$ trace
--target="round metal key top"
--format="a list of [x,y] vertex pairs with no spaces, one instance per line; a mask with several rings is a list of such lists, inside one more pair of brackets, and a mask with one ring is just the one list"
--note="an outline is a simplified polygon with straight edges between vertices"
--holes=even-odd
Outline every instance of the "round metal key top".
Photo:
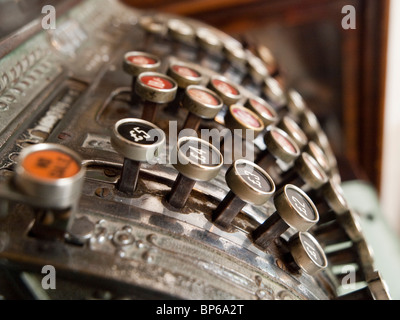
[[295,121],[291,118],[287,116],[283,116],[276,126],[286,132],[295,142],[301,151],[305,146],[306,146],[308,142],[308,138],[307,137],[303,131]]
[[15,185],[21,192],[29,196],[39,198],[42,208],[67,208],[73,206],[79,199],[81,192],[85,171],[82,166],[80,157],[68,148],[60,145],[47,143],[32,146],[27,148],[22,151],[17,163],[15,170]]
[[130,119],[122,119],[115,124],[112,132],[111,143],[114,149],[124,157],[124,162],[120,179],[118,185],[118,189],[126,194],[131,195],[135,192],[138,180],[140,168],[142,162],[152,162],[160,153],[165,141],[165,133],[155,125],[147,121],[140,119],[128,118]]
[[199,85],[203,79],[202,74],[198,71],[192,67],[190,67],[187,65],[183,63],[174,63],[170,65],[170,66],[167,74],[176,81],[177,84],[180,89],[186,89],[188,86],[193,85]]
[[267,99],[273,106],[278,112],[282,109],[287,105],[287,98],[283,89],[279,82],[274,78],[270,77],[266,77],[264,81],[264,93]]
[[307,105],[300,93],[293,89],[289,89],[287,95],[288,104],[287,102],[288,111],[295,116],[300,117],[305,111],[307,107]]
[[271,126],[267,131],[264,137],[264,141],[266,145],[267,149],[260,154],[257,159],[256,163],[266,170],[268,171],[272,166],[277,166],[276,160],[284,161],[282,162],[289,164],[299,157],[300,151],[297,145],[289,135],[281,129]]
[[274,109],[263,99],[258,97],[252,97],[247,100],[247,101],[245,105],[246,107],[255,112],[260,116],[264,123],[265,128],[271,125],[272,125],[278,121],[278,116]]
[[181,19],[170,19],[167,23],[168,28],[168,32],[172,38],[173,39],[178,42],[186,43],[190,43],[194,41],[195,37],[195,33],[192,27]]
[[313,190],[308,193],[313,200],[321,215],[319,223],[325,223],[337,219],[337,215],[339,215],[349,210],[348,204],[344,196],[344,192],[340,185],[331,178],[329,178],[327,182],[318,190]]
[[140,73],[148,71],[156,71],[160,67],[161,63],[160,59],[156,56],[152,54],[144,52],[136,51],[132,51],[125,54],[124,58],[123,67],[124,71],[136,78]]
[[177,63],[172,63],[169,67],[167,74],[169,76],[177,82],[178,88],[176,96],[174,100],[167,109],[168,112],[174,115],[176,115],[181,104],[183,102],[183,98],[185,94],[185,90],[188,86],[195,85],[199,85],[203,81],[203,77],[201,73],[197,70],[191,66],[189,66],[182,62]]
[[216,93],[202,86],[190,86],[186,88],[186,92],[182,103],[183,107],[189,111],[189,114],[186,120],[183,128],[189,128],[197,130],[199,126],[202,119],[214,119],[221,109],[223,105],[222,101]]
[[217,148],[205,141],[194,137],[182,137],[178,142],[172,152],[171,163],[179,173],[167,198],[168,203],[174,207],[179,209],[184,207],[197,180],[198,181],[208,181],[216,177],[223,164],[223,157]]
[[247,56],[245,51],[241,43],[233,39],[229,39],[224,42],[223,51],[225,58],[220,67],[220,73],[223,74],[231,68],[241,70],[239,69],[244,69],[246,62]]
[[288,184],[277,192],[274,197],[274,203],[276,210],[267,220],[252,232],[252,237],[255,243],[261,247],[266,248],[276,239],[287,230],[291,227],[292,228],[298,231],[307,231],[318,222],[319,214],[311,199],[299,188],[293,185]]
[[199,45],[198,55],[197,57],[200,65],[204,59],[208,56],[212,56],[220,54],[223,48],[223,44],[218,36],[211,30],[207,28],[201,27],[196,29],[196,38]]
[[304,185],[314,190],[316,190],[320,188],[328,181],[328,177],[325,172],[314,158],[310,154],[303,152],[296,160],[294,166],[286,172],[282,178],[282,181],[278,184],[278,188],[282,187],[287,184],[294,184],[300,187]]
[[132,51],[125,54],[123,64],[123,68],[125,72],[132,76],[131,89],[131,103],[132,105],[137,103],[135,92],[135,88],[138,75],[143,72],[150,71],[156,71],[160,67],[161,63],[160,59],[156,56],[152,54],[144,52],[136,51]]
[[329,174],[330,170],[331,170],[328,158],[327,157],[324,152],[314,141],[310,141],[306,147],[305,146],[304,151],[308,153],[317,161],[320,166],[325,172],[325,173]]
[[262,119],[256,114],[252,111],[243,106],[237,105],[231,105],[228,110],[225,116],[225,126],[231,130],[235,133],[239,130],[243,139],[247,138],[248,134],[252,134],[254,140],[264,129],[264,123]]
[[312,275],[323,269],[324,269],[328,266],[328,262],[324,251],[321,246],[318,242],[310,233],[306,232],[300,232],[290,238],[289,243],[290,252],[297,266],[301,269],[308,274]]
[[240,90],[236,87],[236,85],[232,83],[227,79],[225,77],[219,76],[213,76],[210,80],[209,84],[209,88],[218,94],[221,98],[225,105],[229,106],[233,104],[234,104],[240,100],[241,96]]
[[154,16],[140,16],[138,26],[144,31],[145,37],[143,46],[146,50],[151,49],[154,43],[162,41],[165,36],[167,32],[167,27],[164,22],[156,20]]
[[157,109],[160,105],[168,103],[174,100],[176,95],[178,86],[176,82],[171,78],[167,76],[160,73],[150,72],[144,72],[139,75],[136,82],[135,91],[138,96],[144,101],[143,108],[142,119],[147,121],[154,122],[155,121]]

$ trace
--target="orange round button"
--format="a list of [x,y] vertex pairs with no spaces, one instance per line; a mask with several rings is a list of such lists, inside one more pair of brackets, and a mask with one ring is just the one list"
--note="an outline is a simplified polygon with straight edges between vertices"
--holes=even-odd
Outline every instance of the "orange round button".
[[41,179],[50,180],[54,180],[73,177],[80,171],[81,167],[80,165],[74,158],[67,154],[59,151],[53,150],[45,150],[41,151],[37,151],[27,155],[23,161],[22,165],[26,172],[35,177]]

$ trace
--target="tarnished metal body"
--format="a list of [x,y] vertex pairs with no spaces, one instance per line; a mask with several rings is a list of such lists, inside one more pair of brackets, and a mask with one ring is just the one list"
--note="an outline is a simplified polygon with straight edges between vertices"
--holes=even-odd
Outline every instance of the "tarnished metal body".
[[[338,285],[329,268],[313,277],[301,272],[290,272],[281,264],[279,247],[266,253],[252,244],[249,233],[275,211],[272,200],[262,207],[246,206],[227,231],[212,224],[211,214],[229,190],[225,181],[225,172],[230,167],[225,165],[215,180],[196,184],[185,208],[179,211],[169,206],[165,199],[178,173],[170,164],[142,165],[137,192],[133,197],[128,197],[116,189],[124,158],[114,151],[110,143],[110,133],[115,122],[123,118],[141,117],[141,106],[130,107],[130,76],[123,71],[123,57],[126,52],[144,50],[145,34],[137,25],[142,13],[111,0],[90,0],[77,4],[57,19],[57,30],[39,32],[0,60],[0,181],[2,185],[0,197],[12,199],[6,211],[3,207],[0,228],[0,253],[1,271],[16,282],[20,279],[35,298],[105,298],[126,298],[238,299],[333,299]],[[14,175],[13,168],[18,155],[27,145],[49,142],[68,146],[82,157],[87,170],[82,195],[73,217],[69,223],[69,232],[64,240],[52,241],[36,238],[28,233],[34,222],[34,210],[19,197],[8,183]],[[168,43],[164,42],[152,49],[162,60],[161,72],[166,73],[169,61],[180,60],[191,63],[206,76],[203,83],[218,72],[196,65],[196,52],[184,51],[179,58],[169,51]],[[170,132],[170,121],[177,121],[178,129],[182,126],[188,111],[182,107],[177,114],[169,114],[166,109],[159,108],[156,124],[167,133],[168,146],[177,139]],[[57,290],[45,292],[40,286],[40,271],[44,265],[53,265],[57,271]],[[256,154],[264,145],[257,141]],[[192,26],[204,26],[198,22],[188,21]],[[213,30],[222,38],[229,37],[217,30]],[[223,129],[222,125],[215,121],[213,127]],[[241,88],[244,101],[248,90]],[[294,232],[290,230],[283,236],[287,238]],[[167,19],[165,15],[157,15],[160,20]]]

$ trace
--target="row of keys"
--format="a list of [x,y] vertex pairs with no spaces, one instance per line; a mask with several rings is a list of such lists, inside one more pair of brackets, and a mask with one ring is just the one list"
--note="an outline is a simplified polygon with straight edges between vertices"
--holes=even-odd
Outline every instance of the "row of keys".
[[[354,234],[350,237],[356,244],[351,248],[329,254],[326,258],[317,240],[307,232],[315,223],[318,219],[318,211],[309,197],[300,189],[292,185],[288,185],[275,195],[274,202],[277,211],[262,224],[252,232],[252,237],[256,245],[267,249],[271,242],[278,237],[289,228],[294,228],[300,232],[291,238],[288,243],[292,257],[298,267],[311,274],[324,267],[327,260],[332,261],[332,265],[355,262],[350,258],[355,255],[359,255],[362,247],[366,247],[365,241]],[[16,168],[15,185],[20,191],[29,196],[41,199],[40,207],[51,208],[61,208],[73,206],[79,196],[84,173],[78,156],[66,148],[56,145],[38,145],[24,150]],[[250,203],[257,205],[262,205],[271,197],[275,190],[273,182],[266,172],[256,165],[246,160],[236,162],[227,173],[226,179],[233,195],[227,195],[220,205],[214,212],[213,219],[216,223],[220,224],[222,216],[228,216],[230,220],[243,208],[243,204]],[[183,159],[189,159],[187,168],[182,160],[175,166],[178,170],[180,176],[193,181],[206,181],[215,177],[222,163],[222,157],[214,147],[198,139],[188,137],[179,142],[177,148]],[[128,137],[129,141],[151,146],[145,151],[139,148],[134,151],[127,146],[119,145],[115,148],[136,161],[148,161],[157,155],[159,147],[165,138],[161,130],[151,124],[139,119],[131,120],[124,119],[120,121],[116,127],[117,135]],[[324,187],[325,201],[330,202],[331,209],[341,214],[336,220],[346,226],[354,221],[352,217],[347,215],[348,211],[344,211],[345,204],[341,203],[335,205],[330,198],[331,193],[337,193],[331,183],[329,187]],[[170,205],[174,205],[172,198],[178,199],[183,194],[172,188],[169,198]],[[200,165],[208,165],[207,175],[200,169]],[[213,165],[212,158],[220,159],[217,165]],[[318,236],[324,233],[320,231],[312,232]],[[44,192],[53,196],[43,198]],[[174,185],[180,185],[179,177]],[[364,259],[370,255],[360,254]],[[236,201],[239,206],[231,205]],[[151,135],[152,129],[157,133]],[[149,144],[148,140],[156,143]],[[121,180],[125,179],[122,173]],[[364,295],[367,289],[363,289]]]
[[[60,145],[46,144],[42,144],[24,149],[16,168],[14,182],[17,189],[26,196],[39,199],[34,206],[49,209],[74,208],[79,198],[82,187],[85,170],[82,166],[80,158],[75,153]],[[135,189],[139,170],[140,162],[147,162],[156,157],[166,135],[159,129],[150,123],[140,119],[123,119],[116,124],[112,138],[112,143],[115,149],[123,154],[125,159],[121,176],[117,187],[121,192],[132,193]],[[298,188],[294,186],[287,186],[284,191],[284,195],[280,194],[275,195],[275,203],[281,217],[291,226],[303,232],[290,239],[289,244],[293,260],[297,263],[298,267],[310,273],[316,272],[315,265],[325,266],[325,257],[317,241],[309,234],[305,232],[312,223],[312,219],[318,221],[318,214],[314,206],[304,211],[303,206],[307,208],[312,205],[306,195]],[[207,181],[212,179],[218,174],[223,162],[222,156],[217,149],[210,144],[194,137],[181,138],[176,147],[177,161],[174,165],[179,174],[168,196],[168,203],[177,208],[184,206],[196,181]],[[265,171],[252,162],[245,160],[237,160],[226,175],[227,184],[232,190],[221,203],[219,207],[214,211],[213,220],[217,223],[222,222],[221,217],[233,219],[248,202],[258,206],[264,204],[275,192],[274,182]],[[252,233],[255,235],[276,216],[274,215]],[[275,230],[274,237],[278,236]],[[302,202],[307,200],[307,205]],[[306,218],[309,214],[312,218]]]
[[[320,187],[326,180],[325,173],[329,173],[330,169],[326,156],[315,142],[311,141],[302,148],[307,152],[299,156],[298,147],[285,134],[276,130],[270,130],[265,137],[267,150],[259,161],[265,163],[264,170],[272,164],[271,155],[280,160],[289,163],[298,158],[295,167],[299,171],[285,176],[286,181],[281,182],[281,186],[288,183],[296,184],[307,183],[314,188]],[[181,88],[186,87],[183,104],[189,111],[189,115],[183,127],[197,130],[202,119],[213,119],[222,107],[221,101],[229,104],[235,102],[240,98],[239,91],[225,79],[217,77],[211,78],[210,87],[214,92],[201,86],[191,85],[193,78],[201,78],[200,74],[194,70],[181,65],[172,65],[169,74],[175,77]],[[261,99],[249,98],[246,104],[247,108],[237,105],[231,105],[225,117],[225,126],[232,130],[242,130],[242,138],[246,138],[246,132],[251,130],[255,136],[264,130],[264,123],[272,124],[276,119],[272,110],[266,102]],[[135,91],[145,101],[142,118],[151,120],[155,118],[156,105],[168,102],[174,99],[174,90],[177,86],[173,79],[163,75],[145,72],[139,75],[139,81],[135,82]],[[297,137],[296,141],[303,146],[306,140],[305,135],[291,118],[285,116],[280,123],[281,127],[287,130],[293,137]],[[138,53],[142,59],[145,53]],[[250,109],[258,111],[255,115]],[[262,113],[262,119],[257,115]],[[319,166],[313,161],[317,160]],[[324,170],[319,170],[321,165]],[[313,157],[309,156],[310,152]]]
[[[189,44],[197,44],[203,50],[210,49],[211,53],[222,52],[226,59],[225,64],[236,66],[236,70],[241,68],[237,65],[246,65],[248,72],[256,82],[262,82],[264,87],[263,92],[268,101],[279,111],[292,112],[295,116],[299,113],[304,113],[306,106],[301,96],[295,90],[290,90],[286,93],[279,82],[272,77],[277,73],[276,62],[267,48],[262,47],[256,48],[260,58],[245,50],[240,42],[207,28],[194,26],[187,22],[179,19],[162,20],[158,21],[155,17],[148,16],[141,19],[139,25],[149,34],[156,34],[164,36],[168,35],[177,41]],[[222,62],[221,67],[218,71],[222,73],[227,69]]]
[[[251,233],[251,238],[257,246],[266,249],[289,228],[299,231],[288,242],[292,258],[300,268],[309,273],[313,273],[327,265],[327,258],[317,240],[308,231],[310,230],[326,246],[326,232],[336,229],[334,239],[338,241],[349,238],[352,241],[362,241],[356,234],[357,224],[342,195],[336,170],[336,162],[333,153],[316,117],[307,107],[299,93],[293,90],[285,91],[279,81],[271,76],[261,60],[245,52],[240,44],[234,41],[222,41],[208,29],[194,30],[182,21],[168,21],[168,35],[176,40],[175,50],[179,51],[179,43],[199,44],[198,61],[223,51],[225,58],[218,62],[220,73],[227,73],[232,68],[243,71],[239,83],[246,86],[248,82],[259,85],[262,97],[248,97],[244,106],[236,104],[243,98],[237,85],[226,77],[219,76],[211,77],[207,87],[200,86],[205,81],[200,72],[183,64],[178,67],[171,65],[167,73],[177,84],[178,92],[173,103],[175,107],[181,105],[190,111],[183,128],[198,129],[202,119],[213,119],[223,107],[227,109],[223,125],[231,130],[241,131],[241,137],[246,138],[246,130],[251,130],[254,137],[263,132],[266,149],[260,155],[257,164],[242,159],[236,161],[228,170],[225,178],[230,191],[213,212],[212,221],[222,227],[228,227],[246,204],[262,205],[274,195],[275,213]],[[221,160],[214,163],[206,162],[204,167],[196,163],[182,164],[179,160],[175,166],[179,173],[166,200],[174,208],[184,208],[196,181],[208,181],[216,176],[222,164],[222,155],[210,145],[196,138],[186,138],[179,142],[173,154],[185,154],[183,158],[205,159],[216,158]],[[285,163],[282,177],[277,185],[267,172],[273,167],[280,167],[281,162]],[[300,187],[304,185],[312,189],[309,197]],[[348,238],[341,238],[340,234],[343,230]],[[325,224],[330,221],[335,221],[336,226]]]
[[[253,74],[256,73],[264,75],[264,92],[268,100],[277,107],[281,106],[286,108],[286,109],[294,114],[299,112],[303,112],[305,108],[305,104],[300,95],[295,90],[289,90],[286,95],[284,91],[279,83],[273,78],[265,76],[265,72],[260,72],[263,68],[263,62],[251,54],[244,60],[248,60],[251,67],[249,72]],[[155,71],[159,66],[159,59],[153,55],[148,53],[132,52],[125,55],[124,69],[136,76],[140,68],[142,72],[149,71]],[[234,48],[233,52],[240,52],[240,43],[233,41],[229,41],[230,47]],[[192,75],[198,73],[195,71]],[[193,77],[198,80],[197,76]],[[231,86],[233,89],[236,85]],[[257,60],[257,63],[253,62]],[[186,65],[186,70],[188,69]]]
[[[197,129],[202,118],[213,119],[219,111],[223,104],[229,108],[224,120],[225,126],[231,130],[240,129],[244,132],[251,127],[256,135],[264,130],[264,125],[268,126],[277,122],[277,114],[268,102],[260,98],[248,99],[245,107],[233,104],[241,99],[240,92],[233,83],[222,77],[215,77],[209,81],[209,90],[199,85],[193,87],[193,82],[178,73],[178,68],[169,67],[168,75],[173,77],[178,84],[179,90],[185,89],[185,94],[182,100],[184,106],[188,106],[189,115],[183,127]],[[264,154],[264,158],[271,158],[271,154],[281,161],[291,163],[296,159],[300,159],[294,166],[300,170],[294,170],[299,177],[291,177],[292,181],[304,177],[303,182],[310,184],[315,189],[321,187],[327,179],[323,172],[328,171],[322,150],[312,141],[308,143],[308,137],[292,118],[284,117],[278,125],[284,130],[276,128],[267,132],[265,139],[267,150]],[[244,165],[237,163],[228,170],[227,183],[231,190],[215,211],[212,220],[221,225],[228,226],[247,202],[257,205],[257,200],[260,201],[260,191],[253,197],[257,199],[249,199],[253,193],[247,190],[239,181],[243,180],[237,170],[237,166]],[[186,175],[180,171],[185,167],[178,163],[177,167],[179,174],[168,197],[168,201],[173,207],[182,208],[185,204],[196,181],[209,181],[209,177],[198,177],[198,166],[189,166],[190,170],[186,171]],[[254,231],[254,240],[265,247],[266,237],[270,241],[279,236],[291,226],[282,218],[278,219],[281,223],[275,223],[276,217],[280,215],[276,212],[269,220]],[[290,105],[298,114],[303,102],[295,92],[291,92],[290,99]],[[181,65],[186,76],[202,79],[199,72]],[[264,170],[263,180],[258,171],[253,169],[245,172],[252,173],[258,183],[267,181],[265,177],[269,177]],[[209,113],[208,106],[212,106],[212,114],[205,115],[204,110]],[[266,194],[270,195],[275,192],[267,189]],[[271,182],[265,184],[275,186],[271,178]],[[236,192],[231,191],[238,185]],[[206,174],[200,170],[200,175]],[[282,182],[282,187],[288,183]],[[306,225],[303,219],[298,219]],[[218,168],[221,163],[213,167]],[[257,113],[252,113],[252,109]],[[304,153],[300,154],[301,149]],[[311,225],[315,224],[314,220]],[[178,146],[178,154],[180,150]]]

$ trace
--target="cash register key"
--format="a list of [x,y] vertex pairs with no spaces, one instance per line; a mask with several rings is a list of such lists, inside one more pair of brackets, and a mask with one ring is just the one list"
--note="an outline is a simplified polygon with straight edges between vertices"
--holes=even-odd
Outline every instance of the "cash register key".
[[248,134],[251,132],[254,140],[264,129],[264,122],[259,116],[249,109],[243,106],[233,104],[235,105],[230,106],[224,118],[226,127],[236,133],[240,130],[242,139],[246,139]]
[[223,47],[223,44],[217,35],[213,32],[210,29],[201,27],[196,30],[196,35],[197,41],[201,50],[202,50],[204,54],[217,54],[221,52]]
[[263,121],[264,122],[264,126],[267,127],[274,124],[278,121],[278,116],[276,112],[264,99],[257,97],[251,97],[246,101],[245,106],[248,108],[259,115]]
[[195,39],[195,32],[191,26],[182,20],[178,19],[171,19],[167,21],[168,32],[169,34],[172,38],[174,40],[181,43],[192,43]]
[[182,102],[182,106],[188,110],[189,112],[183,128],[189,128],[195,130],[197,130],[199,126],[202,119],[214,119],[215,117],[223,107],[223,103],[219,96],[214,92],[202,86],[192,85],[187,87]]
[[132,77],[131,86],[131,101],[132,105],[137,102],[135,98],[136,97],[135,92],[136,81],[139,74],[143,72],[150,71],[156,71],[160,67],[161,63],[160,59],[156,56],[152,54],[144,52],[136,51],[132,51],[126,53],[124,57],[123,66],[123,70]]
[[328,181],[328,177],[324,171],[313,157],[304,151],[295,161],[295,163],[293,167],[284,173],[282,180],[278,183],[277,190],[287,184],[294,184],[300,187],[306,186],[314,190],[318,190]]
[[280,83],[275,79],[271,77],[268,77],[264,79],[264,87],[263,91],[267,99],[273,106],[278,112],[282,109],[287,105],[287,98],[285,93]]
[[167,74],[170,77],[175,80],[177,84],[179,89],[185,89],[191,85],[198,85],[202,82],[203,78],[202,74],[197,70],[192,67],[187,65],[183,63],[172,63],[169,68]]
[[273,195],[275,191],[275,185],[268,173],[254,163],[244,159],[241,159],[234,162],[232,166],[228,170],[225,177],[226,182],[230,190],[213,213],[212,218],[215,223],[224,227],[228,227],[246,204],[251,204],[256,206],[260,206],[267,202]]
[[246,53],[241,43],[231,39],[225,41],[223,47],[223,51],[225,58],[220,67],[220,73],[224,73],[232,67],[239,69],[244,68],[245,64],[246,66],[247,57]]
[[160,128],[149,122],[141,119],[127,118],[118,121],[113,128],[111,138],[111,143],[114,149],[124,157],[124,161],[121,176],[117,186],[118,190],[129,195],[133,195],[136,189],[138,181],[141,164],[144,162],[152,163],[159,156],[166,141],[165,133]]
[[240,91],[235,84],[231,82],[227,79],[225,77],[219,76],[213,76],[210,80],[209,85],[208,87],[219,95],[222,100],[226,106],[229,106],[236,103],[240,100],[242,96]]
[[322,270],[328,267],[328,261],[324,252],[324,251],[319,243],[310,233],[306,232],[299,232],[290,238],[288,244],[291,255],[298,268],[299,268],[308,274],[313,275]]
[[16,164],[14,182],[17,189],[22,193],[34,198],[41,199],[40,203],[43,208],[51,208],[66,209],[72,207],[80,198],[85,172],[80,156],[65,146],[55,144],[45,143],[24,148],[21,153]]
[[257,158],[256,163],[264,169],[268,171],[272,166],[277,166],[276,160],[279,160],[287,164],[291,164],[294,160],[298,158],[300,154],[300,151],[297,145],[292,138],[290,138],[288,134],[282,130],[274,126],[270,126],[267,131],[264,137],[264,141],[266,145],[266,150],[260,153]]
[[166,104],[171,102],[175,99],[178,87],[176,82],[172,78],[160,73],[152,72],[144,72],[139,75],[136,82],[135,87],[135,91],[138,96],[142,99],[143,103],[143,112],[141,118],[148,121],[153,122],[156,120],[157,110],[160,105]]
[[138,25],[145,33],[144,45],[143,46],[146,50],[150,49],[151,46],[158,40],[164,37],[167,32],[167,27],[164,22],[158,21],[151,16],[144,16],[140,17]]
[[320,166],[325,172],[325,173],[329,174],[329,173],[331,169],[328,158],[327,157],[324,152],[314,141],[311,141],[305,146],[304,151],[311,155],[318,163]]
[[283,116],[276,126],[286,132],[295,142],[301,151],[307,145],[308,141],[308,139],[304,132],[295,121],[291,118],[287,116]]
[[167,202],[172,206],[178,209],[183,208],[189,198],[194,186],[197,181],[209,181],[217,176],[223,164],[223,157],[217,148],[205,141],[194,137],[184,137],[179,139],[172,152],[173,157],[171,159],[172,164],[179,173],[167,197]]
[[287,95],[287,103],[288,111],[294,115],[294,116],[299,117],[304,113],[307,107],[307,105],[300,93],[293,89],[289,89]]
[[183,98],[185,94],[185,90],[188,86],[193,85],[200,85],[203,80],[202,74],[196,69],[182,62],[171,63],[168,70],[167,75],[173,79],[174,79],[178,86],[177,93],[174,101],[170,103],[166,109],[170,114],[177,115],[178,111],[181,106]]

